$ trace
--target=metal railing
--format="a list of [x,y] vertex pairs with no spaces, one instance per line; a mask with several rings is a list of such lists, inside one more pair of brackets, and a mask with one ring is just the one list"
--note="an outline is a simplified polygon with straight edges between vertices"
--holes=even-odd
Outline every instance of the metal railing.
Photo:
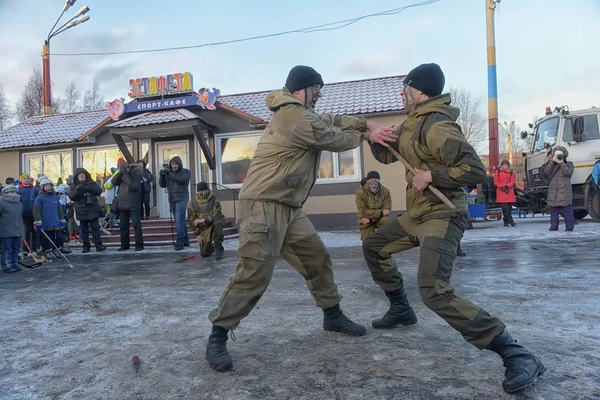
[[218,187],[228,190],[231,194],[232,195],[233,209],[234,214],[233,221],[235,227],[236,225],[237,218],[236,209],[236,198],[239,193],[240,189],[236,188],[231,188],[225,185],[224,185],[214,182],[208,184],[210,188],[211,185],[212,187],[211,191],[215,192],[215,188]]

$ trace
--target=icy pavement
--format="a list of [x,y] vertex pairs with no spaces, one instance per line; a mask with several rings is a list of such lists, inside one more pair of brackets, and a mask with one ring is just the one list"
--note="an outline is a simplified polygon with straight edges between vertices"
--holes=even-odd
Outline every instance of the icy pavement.
[[[490,351],[478,351],[420,301],[417,283],[418,248],[394,256],[404,278],[407,295],[420,321],[415,326],[382,331],[372,330],[369,322],[385,313],[388,305],[381,289],[373,282],[363,260],[358,231],[320,232],[330,251],[345,314],[368,327],[367,335],[355,338],[323,332],[321,311],[316,308],[302,277],[283,261],[277,263],[271,284],[251,314],[243,320],[228,346],[234,361],[233,373],[214,373],[204,359],[205,344],[211,327],[208,318],[236,265],[236,241],[228,242],[224,260],[202,259],[194,248],[179,252],[166,248],[124,254],[116,251],[70,255],[74,270],[59,262],[13,274],[0,274],[0,400],[45,399],[70,400],[89,399],[234,399],[367,400],[525,399],[548,400],[600,399],[600,274],[598,256],[600,225],[589,220],[581,221],[574,232],[548,232],[548,217],[517,219],[517,228],[504,228],[501,221],[477,222],[474,230],[467,231],[462,247],[468,255],[457,260],[452,282],[458,293],[504,321],[512,335],[542,360],[549,369],[535,386],[516,396],[505,395],[501,387],[504,371],[500,358]],[[197,258],[178,265],[174,260],[195,253]],[[135,354],[141,359],[140,370],[130,362]]]

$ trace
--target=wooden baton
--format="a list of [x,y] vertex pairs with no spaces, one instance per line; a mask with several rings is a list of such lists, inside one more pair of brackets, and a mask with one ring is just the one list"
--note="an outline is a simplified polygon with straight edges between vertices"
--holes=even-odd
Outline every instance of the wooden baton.
[[[436,188],[432,185],[428,185],[427,189],[429,189],[445,204],[452,210],[455,211],[456,207],[447,197]],[[413,175],[416,175],[413,167],[394,149],[389,145],[387,148],[391,154],[395,156]]]

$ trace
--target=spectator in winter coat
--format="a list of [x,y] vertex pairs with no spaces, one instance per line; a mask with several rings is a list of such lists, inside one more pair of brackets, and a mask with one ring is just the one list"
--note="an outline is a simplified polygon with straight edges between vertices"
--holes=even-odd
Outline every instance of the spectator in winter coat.
[[202,257],[207,257],[215,252],[215,259],[222,259],[223,255],[223,248],[222,243],[224,238],[223,233],[223,229],[224,217],[221,210],[221,204],[205,182],[200,182],[197,186],[197,195],[189,202],[187,210],[189,226],[193,229],[199,243]]
[[497,171],[494,175],[494,183],[496,187],[496,203],[500,204],[503,212],[504,226],[506,227],[510,226],[515,227],[516,225],[512,216],[512,204],[517,202],[514,190],[515,186],[515,175],[508,160],[502,160],[502,161]]
[[573,163],[567,160],[568,152],[563,146],[557,146],[549,153],[545,162],[540,171],[540,176],[548,185],[547,197],[546,201],[551,210],[551,224],[550,231],[557,231],[559,224],[559,215],[564,216],[566,227],[565,231],[573,231],[575,223],[574,212],[572,205],[573,192],[570,178],[574,172],[574,167]]
[[88,253],[90,250],[90,240],[89,235],[91,230],[96,250],[99,253],[107,248],[102,243],[100,232],[99,219],[101,216],[100,207],[98,199],[102,192],[101,188],[93,181],[88,171],[83,168],[76,168],[75,173],[74,182],[70,189],[70,198],[74,203],[76,215],[80,222],[83,245],[82,253]]
[[2,197],[0,201],[0,237],[2,241],[1,260],[1,267],[3,272],[8,273],[16,272],[21,270],[18,264],[18,255],[21,244],[21,239],[24,233],[24,228],[22,215],[23,205],[20,200],[19,191],[17,187],[11,185],[6,187],[2,191]]
[[137,164],[142,168],[141,193],[140,215],[143,220],[144,218],[144,206],[145,208],[145,219],[149,219],[150,213],[150,196],[152,188],[153,176],[151,172],[146,168],[146,163],[142,160],[138,160]]
[[144,247],[142,228],[139,210],[140,204],[140,184],[142,176],[142,171],[140,166],[136,164],[128,165],[124,159],[119,158],[119,172],[113,176],[112,181],[113,185],[118,186],[118,208],[120,216],[120,222],[119,224],[121,245],[119,251],[129,250],[130,246],[129,225],[130,219],[133,225],[135,234],[135,251],[141,251]]
[[42,248],[48,259],[51,259],[51,252],[57,259],[62,256],[54,246],[58,247],[62,253],[69,254],[71,250],[63,246],[63,238],[61,230],[67,230],[67,222],[64,218],[63,209],[59,202],[59,199],[55,192],[53,182],[49,179],[45,179],[40,182],[41,190],[34,203],[33,211],[35,228],[40,234]]
[[174,249],[178,251],[189,245],[189,239],[187,231],[186,221],[185,217],[187,205],[189,198],[189,184],[191,175],[188,169],[183,168],[182,161],[179,156],[175,156],[170,160],[169,167],[163,167],[160,172],[159,186],[168,189],[168,198],[170,206],[170,210],[176,222],[177,234],[177,240]]
[[[32,202],[33,190],[34,189],[32,185],[33,181],[31,177],[27,174],[22,174],[19,178],[20,182],[18,188],[21,202],[23,206],[22,213],[22,217],[24,226],[24,230],[25,239],[29,244],[32,249],[37,249],[38,245],[37,236],[34,229],[34,223]],[[24,242],[22,245],[22,250],[25,254],[28,250]]]
[[370,171],[367,175],[366,182],[356,193],[356,204],[358,211],[358,217],[361,240],[363,241],[371,234],[389,222],[388,216],[391,212],[392,202],[390,191],[380,183],[380,174],[376,171]]
[[596,160],[596,161],[592,171],[592,177],[596,187],[600,187],[600,158]]

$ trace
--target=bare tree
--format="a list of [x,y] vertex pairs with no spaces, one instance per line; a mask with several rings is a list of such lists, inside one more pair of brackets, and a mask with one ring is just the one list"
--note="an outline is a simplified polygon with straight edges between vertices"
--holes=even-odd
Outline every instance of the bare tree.
[[460,109],[460,115],[457,122],[461,127],[466,139],[476,148],[485,143],[487,139],[487,121],[481,111],[481,97],[476,97],[470,90],[462,89],[451,89],[451,96],[453,105]]
[[88,90],[86,90],[84,98],[84,110],[88,111],[93,110],[103,109],[105,106],[105,102],[101,93],[99,83],[95,80],[94,80],[92,88]]
[[11,109],[10,105],[5,95],[3,86],[0,82],[0,131],[6,129],[10,124],[13,115]]
[[[36,68],[31,73],[29,80],[22,93],[18,103],[16,113],[18,118],[21,122],[34,116],[43,115],[44,97],[43,78],[40,70]],[[62,100],[55,98],[52,101],[52,113],[59,113]]]
[[69,113],[80,111],[82,107],[80,103],[81,97],[80,93],[76,87],[75,82],[71,82],[71,83],[66,89],[64,94],[65,98],[64,97],[63,104],[64,112]]

